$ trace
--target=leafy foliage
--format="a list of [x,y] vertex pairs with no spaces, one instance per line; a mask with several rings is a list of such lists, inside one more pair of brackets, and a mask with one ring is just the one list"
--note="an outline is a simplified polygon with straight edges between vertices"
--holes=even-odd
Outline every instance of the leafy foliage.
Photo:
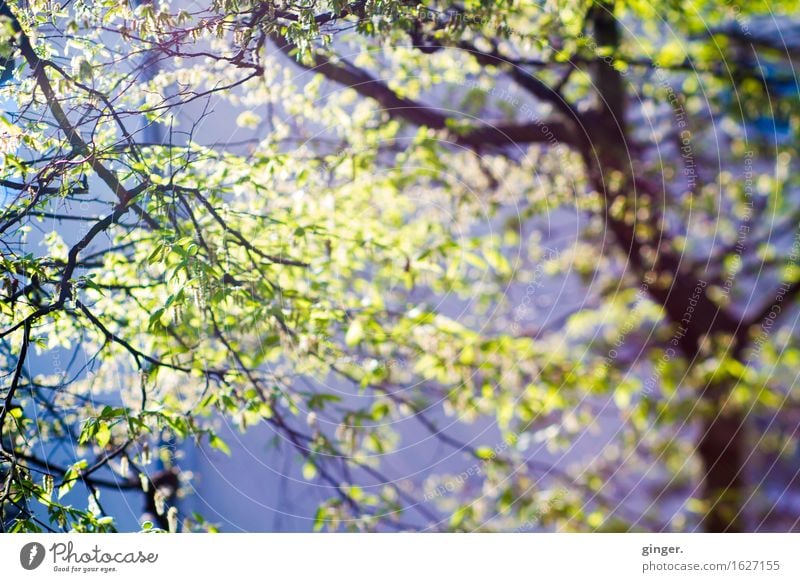
[[[796,179],[797,89],[784,50],[750,44],[741,50],[723,24],[765,11],[748,3],[547,2],[514,4],[492,1],[417,4],[401,1],[275,3],[225,0],[189,10],[178,3],[84,0],[67,5],[33,0],[14,4],[0,48],[16,62],[13,80],[2,88],[3,213],[2,394],[2,520],[13,531],[114,529],[99,500],[102,487],[146,491],[159,511],[157,529],[175,530],[174,495],[161,493],[151,463],[153,455],[169,469],[181,467],[164,442],[192,442],[230,453],[218,429],[220,417],[243,429],[266,422],[296,461],[299,476],[328,485],[333,495],[315,514],[316,529],[668,529],[737,527],[732,508],[763,517],[757,501],[745,503],[736,477],[725,490],[697,491],[716,464],[740,463],[712,450],[696,434],[718,434],[722,419],[770,420],[769,438],[746,445],[765,459],[796,446],[783,420],[798,406],[792,390],[798,354],[790,315],[798,288]],[[403,419],[466,459],[464,476],[432,473],[425,482],[397,481],[382,461],[404,446]],[[568,454],[610,421],[614,436],[583,466]],[[551,218],[575,216],[580,238],[558,242]],[[639,509],[629,498],[630,483],[652,486],[654,503]],[[68,466],[47,462],[63,442],[74,444]],[[86,489],[90,502],[64,504],[77,483]],[[214,529],[202,516],[192,516],[185,529]],[[472,425],[473,440],[451,436],[462,423]],[[203,129],[222,114],[227,134]],[[541,301],[574,303],[542,313]],[[772,11],[790,13],[795,2],[772,3]],[[574,302],[558,289],[583,289]],[[753,129],[771,119],[767,135]]]

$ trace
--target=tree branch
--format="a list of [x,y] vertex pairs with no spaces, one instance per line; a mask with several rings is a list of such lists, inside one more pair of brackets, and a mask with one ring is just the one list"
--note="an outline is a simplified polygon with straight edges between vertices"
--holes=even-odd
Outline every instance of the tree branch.
[[[438,110],[411,99],[399,95],[369,73],[345,61],[336,64],[329,57],[315,51],[312,55],[313,65],[296,60],[296,64],[309,71],[319,73],[338,84],[347,86],[363,96],[374,100],[393,118],[404,120],[414,125],[449,131],[455,143],[474,150],[488,146],[503,146],[526,143],[561,143],[571,146],[577,146],[582,142],[576,132],[560,119],[549,119],[518,124],[499,123],[468,127],[455,132],[454,127],[463,125],[462,121],[444,114]],[[274,32],[270,38],[281,52],[289,57],[293,57],[297,47]]]

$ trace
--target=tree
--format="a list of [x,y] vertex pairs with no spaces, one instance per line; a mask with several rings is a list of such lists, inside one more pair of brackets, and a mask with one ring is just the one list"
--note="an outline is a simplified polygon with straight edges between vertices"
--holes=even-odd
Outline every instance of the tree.
[[[196,11],[147,1],[135,6],[100,0],[61,6],[36,0],[12,4],[2,52],[18,66],[1,93],[16,106],[4,114],[3,308],[2,512],[9,529],[114,529],[97,493],[104,487],[146,489],[165,529],[177,529],[176,515],[145,465],[165,438],[226,448],[213,423],[221,414],[242,428],[266,422],[301,461],[303,476],[331,487],[332,497],[316,513],[319,528],[508,530],[536,527],[580,530],[693,529],[732,531],[770,527],[761,485],[796,442],[795,307],[800,281],[795,189],[797,90],[788,47],[774,21],[748,19],[769,12],[790,14],[795,3],[671,3],[663,8],[632,1],[521,3],[307,2],[215,1]],[[422,490],[398,481],[380,460],[399,445],[394,423],[404,419],[472,462],[464,477],[432,474]],[[543,440],[555,452],[569,450],[611,414],[614,440],[586,467],[538,460],[531,448]],[[546,279],[584,293],[569,311],[557,310],[533,328],[530,311]],[[214,108],[234,110],[248,139],[205,143],[196,137]],[[548,243],[549,218],[570,213],[581,237],[566,247]],[[52,370],[32,370],[32,352],[71,350],[70,363],[53,360]],[[54,465],[50,456],[60,442],[77,442],[70,464]],[[486,420],[470,439],[455,438],[447,427]],[[75,484],[88,488],[89,505],[67,501]],[[650,492],[652,502],[640,507],[630,490]],[[752,22],[779,33],[751,36]]]

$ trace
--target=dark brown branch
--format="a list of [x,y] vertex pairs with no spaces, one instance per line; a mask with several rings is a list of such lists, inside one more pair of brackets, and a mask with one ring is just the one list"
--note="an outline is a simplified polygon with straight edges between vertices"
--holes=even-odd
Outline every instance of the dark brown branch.
[[[319,73],[331,80],[354,90],[361,95],[374,100],[393,118],[401,119],[415,125],[450,132],[454,143],[473,149],[490,146],[504,146],[526,143],[561,143],[572,146],[578,145],[581,141],[572,128],[558,118],[519,124],[502,123],[468,127],[454,131],[454,127],[463,125],[462,121],[448,116],[433,108],[411,99],[399,95],[369,73],[345,61],[336,64],[327,56],[315,51],[312,55],[313,64],[296,61],[298,65],[312,72]],[[270,37],[282,53],[293,58],[296,50],[295,46],[275,33]]]
[[3,427],[8,414],[13,405],[13,399],[19,384],[26,358],[30,341],[31,321],[26,320],[23,329],[23,337],[19,355],[12,380],[4,401],[2,409],[0,412],[0,453],[5,453],[2,442],[3,440]]

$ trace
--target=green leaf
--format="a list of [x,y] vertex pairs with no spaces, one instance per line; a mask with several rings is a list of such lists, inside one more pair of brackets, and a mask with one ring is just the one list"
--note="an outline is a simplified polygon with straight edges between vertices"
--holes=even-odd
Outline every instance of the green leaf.
[[317,532],[321,531],[325,524],[327,516],[327,510],[324,506],[319,506],[315,514],[313,529]]
[[450,521],[450,527],[456,528],[460,526],[464,521],[470,512],[469,506],[462,506],[457,509],[451,516]]
[[64,484],[59,488],[58,495],[59,499],[65,496],[74,486],[79,481],[80,472],[88,466],[88,462],[84,459],[81,460],[71,465],[65,473],[63,478]]
[[209,438],[209,443],[211,447],[215,449],[220,451],[229,456],[231,455],[231,451],[229,447],[225,441],[216,435],[211,435]]
[[97,424],[99,425],[95,434],[95,438],[98,444],[101,448],[105,448],[109,444],[111,437],[111,432],[108,424],[102,421]]
[[302,474],[305,479],[309,481],[314,479],[317,475],[317,469],[315,465],[310,461],[306,461],[302,468]]
[[353,347],[360,343],[365,337],[363,325],[360,320],[354,319],[351,323],[345,337],[345,342],[348,347]]

